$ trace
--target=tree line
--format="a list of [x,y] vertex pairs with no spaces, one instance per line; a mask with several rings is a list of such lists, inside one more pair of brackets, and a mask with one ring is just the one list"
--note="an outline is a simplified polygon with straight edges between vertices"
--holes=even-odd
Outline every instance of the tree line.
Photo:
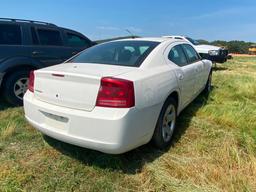
[[230,53],[249,54],[249,50],[250,46],[255,45],[255,43],[242,41],[235,40],[231,41],[226,41],[218,40],[210,42],[205,40],[199,40],[197,41],[201,44],[206,44],[218,46],[227,48],[228,49]]
[[[228,49],[230,53],[248,54],[249,54],[249,49],[251,45],[255,45],[256,44],[252,42],[238,41],[239,40],[228,41],[218,40],[210,42],[211,41],[204,40],[200,39],[202,40],[197,40],[200,44],[204,44],[213,45],[221,47],[224,47]],[[105,39],[96,41],[96,43],[102,43],[114,40],[130,38],[136,38],[140,36],[123,36],[125,37],[120,37]]]

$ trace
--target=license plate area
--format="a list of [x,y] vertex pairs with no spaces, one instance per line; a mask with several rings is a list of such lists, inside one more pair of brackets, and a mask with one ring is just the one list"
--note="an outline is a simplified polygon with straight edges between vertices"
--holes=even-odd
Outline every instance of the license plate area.
[[63,131],[66,130],[69,120],[67,117],[65,117],[57,115],[43,111],[39,111],[43,114],[44,118],[44,123],[45,125],[54,129],[63,130]]

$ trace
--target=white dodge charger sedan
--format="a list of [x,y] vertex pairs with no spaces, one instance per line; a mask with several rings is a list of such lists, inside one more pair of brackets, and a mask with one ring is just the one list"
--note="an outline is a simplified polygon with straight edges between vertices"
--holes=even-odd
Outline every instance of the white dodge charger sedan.
[[185,41],[167,38],[139,38],[114,41],[94,46],[84,51],[62,64],[30,72],[29,88],[24,97],[25,116],[29,123],[44,134],[59,140],[72,144],[112,154],[120,154],[152,141],[157,147],[161,149],[169,145],[175,128],[177,115],[202,91],[210,91],[211,85],[211,61],[202,60],[191,44]]

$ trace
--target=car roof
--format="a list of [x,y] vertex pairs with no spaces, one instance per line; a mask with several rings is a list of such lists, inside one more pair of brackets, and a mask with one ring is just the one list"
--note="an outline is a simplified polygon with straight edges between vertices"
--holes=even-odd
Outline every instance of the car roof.
[[169,38],[186,38],[186,36],[176,35],[166,35],[168,36],[164,36],[162,37]]
[[42,25],[46,26],[57,27],[56,25],[48,22],[39,21],[31,20],[20,19],[4,18],[0,18],[0,22],[3,23],[19,24],[23,24],[38,25]]
[[114,41],[146,41],[157,42],[161,43],[166,41],[173,42],[181,41],[183,40],[176,39],[172,39],[168,37],[144,37],[140,38],[131,38],[116,40]]

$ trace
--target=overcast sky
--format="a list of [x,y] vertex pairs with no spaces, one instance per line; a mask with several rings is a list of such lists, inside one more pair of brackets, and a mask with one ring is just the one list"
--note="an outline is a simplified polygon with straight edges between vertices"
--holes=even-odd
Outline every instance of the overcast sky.
[[63,27],[71,28],[81,32],[93,40],[127,35],[126,29],[137,35],[144,36],[179,35],[187,35],[196,39],[217,40],[239,40],[252,41],[256,42],[256,0],[86,0],[44,0],[40,1],[30,0],[2,0],[0,5],[1,9],[0,17],[4,17],[19,18],[51,22]]

